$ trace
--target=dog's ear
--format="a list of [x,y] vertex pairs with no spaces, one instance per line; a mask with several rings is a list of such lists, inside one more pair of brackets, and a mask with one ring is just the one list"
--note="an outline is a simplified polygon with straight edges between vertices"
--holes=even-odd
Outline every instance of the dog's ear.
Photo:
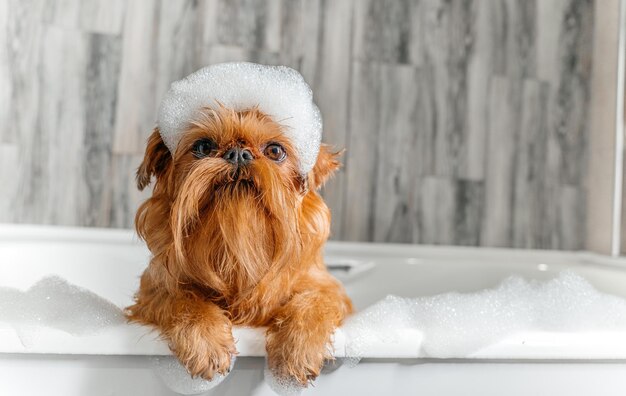
[[150,184],[152,176],[159,178],[167,168],[172,159],[170,152],[161,137],[158,126],[149,137],[145,153],[144,158],[137,171],[136,175],[137,189],[142,190]]
[[311,180],[313,189],[316,190],[322,187],[326,182],[341,166],[341,164],[338,158],[342,154],[344,150],[336,152],[331,151],[330,146],[322,143],[316,162],[312,171],[312,176]]

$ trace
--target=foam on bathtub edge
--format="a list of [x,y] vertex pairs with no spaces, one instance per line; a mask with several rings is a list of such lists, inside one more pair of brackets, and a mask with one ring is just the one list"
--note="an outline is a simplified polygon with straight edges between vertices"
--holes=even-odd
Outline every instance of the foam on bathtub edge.
[[346,357],[376,357],[383,353],[388,357],[471,358],[482,351],[496,345],[525,332],[544,332],[544,337],[552,333],[576,333],[574,340],[589,338],[588,334],[597,334],[601,332],[620,333],[626,337],[626,299],[597,291],[586,279],[570,271],[564,271],[549,281],[526,280],[518,276],[512,276],[503,281],[498,287],[470,293],[451,292],[433,296],[413,298],[405,298],[391,295],[348,318],[342,329],[346,335]]
[[[416,358],[425,357],[421,349],[424,336],[422,332],[416,329],[408,328],[403,328],[396,331],[393,340],[383,341],[379,339],[373,338],[361,349],[360,353],[369,358]],[[354,358],[354,352],[348,347],[349,343],[345,332],[341,327],[334,332],[333,338],[334,358]]]
[[[157,375],[170,390],[182,395],[198,395],[216,387],[222,383],[228,376],[228,374],[224,375],[218,374],[211,380],[206,380],[202,378],[192,378],[189,373],[176,357],[172,356],[159,356],[150,358],[153,369]],[[232,355],[230,370],[232,371],[236,361],[236,356]]]

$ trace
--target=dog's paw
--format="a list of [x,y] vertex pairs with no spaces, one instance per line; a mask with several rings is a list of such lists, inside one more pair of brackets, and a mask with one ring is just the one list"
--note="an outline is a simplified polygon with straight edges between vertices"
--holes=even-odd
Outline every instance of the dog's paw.
[[329,348],[329,340],[319,334],[314,334],[304,331],[291,331],[287,328],[279,329],[269,329],[267,335],[268,366],[274,376],[285,379],[294,379],[303,386],[307,386],[309,382],[318,377],[325,361],[332,358],[332,354]]
[[207,380],[211,380],[217,375],[227,375],[231,367],[231,359],[237,352],[230,328],[224,331],[204,331],[200,329],[192,327],[186,327],[175,331],[170,338],[170,347],[181,363],[188,371],[192,377],[201,377]]

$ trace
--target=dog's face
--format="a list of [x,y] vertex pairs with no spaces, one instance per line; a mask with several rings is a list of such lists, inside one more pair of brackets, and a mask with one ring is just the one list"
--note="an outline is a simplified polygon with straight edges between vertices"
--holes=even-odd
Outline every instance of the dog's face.
[[283,136],[279,125],[258,110],[239,112],[221,108],[217,110],[208,109],[184,131],[174,157],[176,194],[201,194],[190,198],[202,204],[214,200],[232,199],[237,196],[256,196],[262,199],[270,196],[266,203],[271,207],[275,200],[294,199],[306,184],[306,180],[298,173],[298,159],[295,151],[288,140]]
[[[339,165],[334,155],[323,145],[314,169],[307,175],[300,174],[297,152],[282,132],[280,125],[256,109],[236,112],[222,107],[216,110],[206,108],[183,134],[173,155],[169,152],[156,129],[150,139],[144,160],[137,173],[138,188],[143,189],[154,175],[157,180],[152,197],[140,209],[137,215],[137,229],[154,254],[170,255],[168,262],[176,262],[177,268],[169,268],[188,280],[210,284],[214,288],[235,293],[249,283],[254,283],[274,264],[284,265],[289,260],[297,260],[302,250],[303,233],[309,233],[312,226],[328,227],[320,222],[320,209],[327,218],[327,210],[316,191]],[[313,211],[307,201],[314,202],[320,207]]]

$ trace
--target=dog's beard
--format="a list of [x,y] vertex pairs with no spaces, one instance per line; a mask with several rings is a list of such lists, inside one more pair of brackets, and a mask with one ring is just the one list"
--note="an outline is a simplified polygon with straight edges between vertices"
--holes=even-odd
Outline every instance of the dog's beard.
[[237,171],[220,161],[208,162],[191,170],[181,185],[172,208],[172,230],[175,250],[179,261],[188,267],[186,272],[197,276],[196,281],[208,284],[215,289],[223,291],[239,292],[256,284],[272,270],[278,271],[290,262],[297,262],[301,249],[297,220],[299,196],[292,182],[268,167],[241,168]]

